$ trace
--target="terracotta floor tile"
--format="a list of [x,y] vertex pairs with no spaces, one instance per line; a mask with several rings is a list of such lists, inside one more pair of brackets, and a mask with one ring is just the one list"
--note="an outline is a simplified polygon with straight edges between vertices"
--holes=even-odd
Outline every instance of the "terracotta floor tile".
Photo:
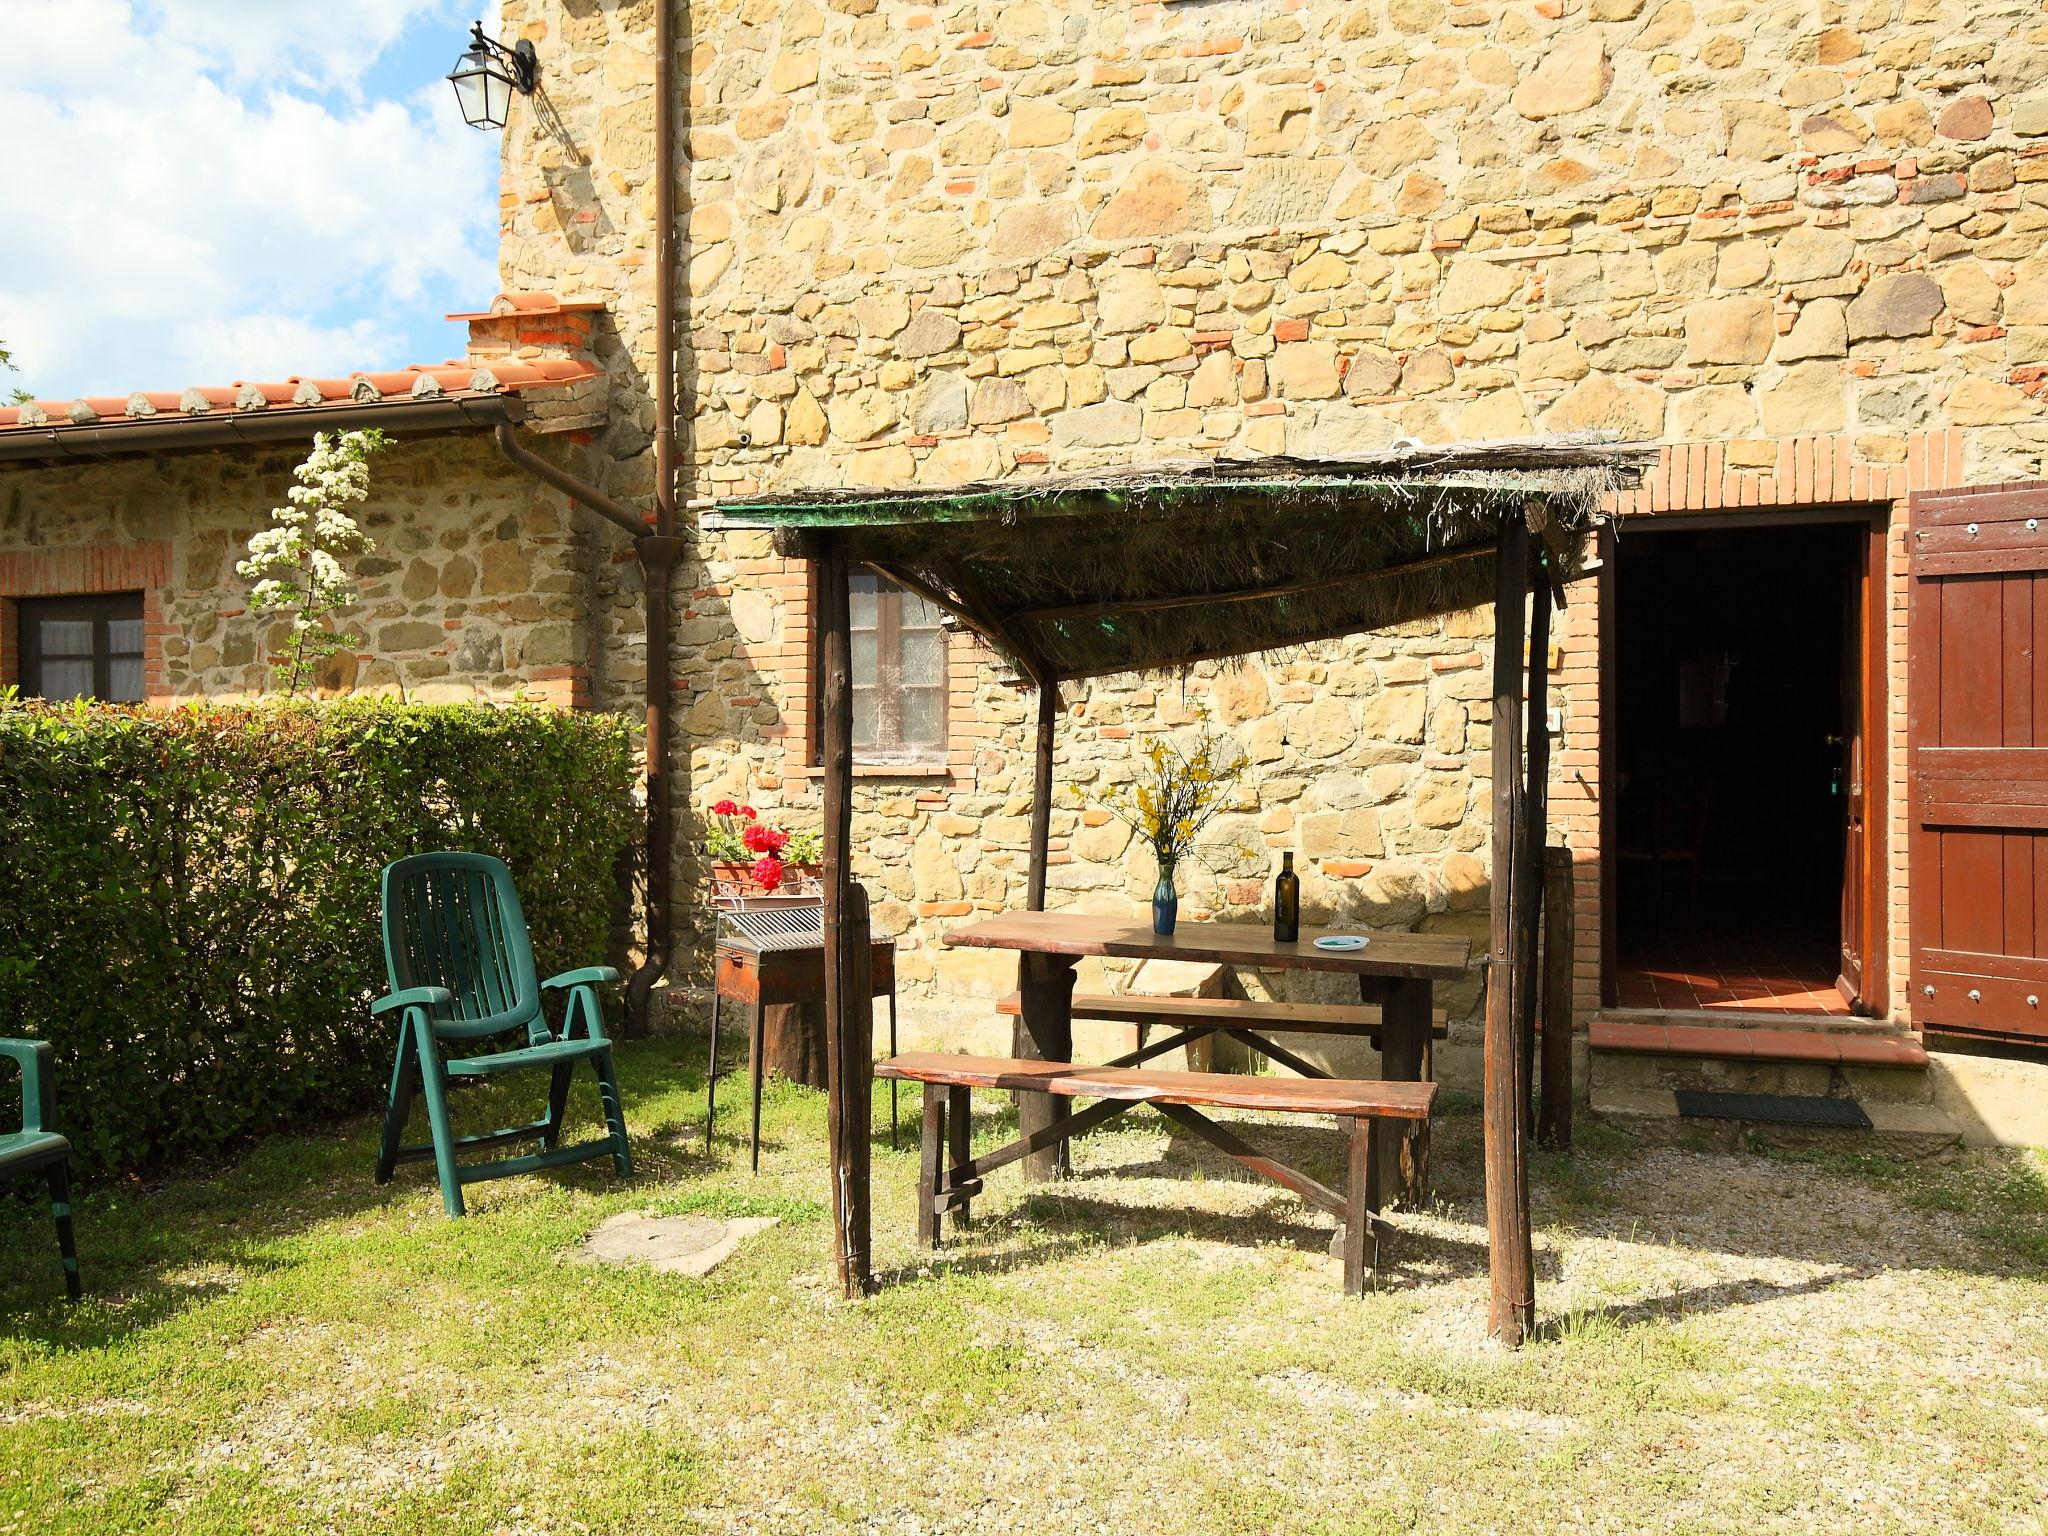
[[1833,984],[1834,977],[1808,953],[1760,939],[1716,945],[1690,943],[1621,969],[1616,977],[1617,997],[1623,1006],[1689,1009],[1821,1013],[1845,1017],[1849,1011]]

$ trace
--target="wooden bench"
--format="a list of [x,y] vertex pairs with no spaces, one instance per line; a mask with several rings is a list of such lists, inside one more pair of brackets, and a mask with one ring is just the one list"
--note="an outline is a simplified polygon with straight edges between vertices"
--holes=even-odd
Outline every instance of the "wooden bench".
[[[1131,1066],[1219,1032],[1306,1078],[1328,1078],[1326,1071],[1262,1036],[1273,1033],[1304,1033],[1366,1038],[1374,1050],[1380,1049],[1381,1008],[1374,1004],[1333,1004],[1137,994],[1077,993],[1072,998],[1071,1018],[1133,1024],[1138,1032],[1138,1049],[1114,1060],[1110,1065]],[[1013,992],[998,1000],[998,1013],[1014,1017],[1021,1014],[1021,993]],[[1445,1038],[1448,1017],[1444,1009],[1432,1009],[1432,1040]],[[1148,1045],[1145,1033],[1154,1025],[1176,1028],[1176,1032]],[[1431,1075],[1426,1052],[1423,1076]]]
[[[955,1230],[964,1229],[986,1173],[1095,1127],[1140,1103],[1152,1105],[1175,1124],[1214,1145],[1249,1169],[1280,1184],[1343,1222],[1344,1287],[1348,1294],[1362,1294],[1367,1272],[1380,1267],[1381,1209],[1374,1126],[1379,1120],[1426,1124],[1437,1090],[1428,1082],[1263,1077],[917,1052],[896,1055],[876,1066],[878,1076],[924,1084],[918,1215],[920,1240],[938,1244],[941,1216],[950,1215]],[[1259,1152],[1224,1126],[1197,1112],[1197,1106],[1336,1116],[1350,1121],[1346,1194],[1341,1194]],[[1100,1101],[995,1151],[973,1157],[970,1146],[971,1092],[975,1087]]]

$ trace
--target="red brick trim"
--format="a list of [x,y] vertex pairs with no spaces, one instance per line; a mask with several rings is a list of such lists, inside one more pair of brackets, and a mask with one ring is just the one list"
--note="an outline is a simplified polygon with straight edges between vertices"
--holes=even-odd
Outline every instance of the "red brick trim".
[[1850,437],[1840,434],[1791,438],[1759,446],[1768,463],[1747,462],[1726,443],[1669,444],[1661,449],[1657,464],[1635,490],[1608,498],[1604,510],[1621,516],[1898,500],[1915,491],[1944,488],[1962,483],[1964,435],[1960,428],[1908,434],[1904,459],[1894,463],[1858,462]]
[[[1887,682],[1884,779],[1885,937],[1889,1011],[1900,1018],[1911,1011],[1907,987],[1908,931],[1905,778],[1907,703],[1905,499],[1914,492],[1958,487],[1964,479],[1964,432],[1950,428],[1908,434],[1902,459],[1885,463],[1859,461],[1850,435],[1828,434],[1757,444],[1690,443],[1666,445],[1639,489],[1608,498],[1603,510],[1622,517],[1858,504],[1889,508],[1885,531],[1884,599],[1889,615],[1885,660]],[[1601,1006],[1600,818],[1601,624],[1606,620],[1589,582],[1561,620],[1562,667],[1557,679],[1567,718],[1552,793],[1553,819],[1576,856],[1574,998],[1580,1022]]]
[[568,709],[587,709],[593,707],[595,700],[589,668],[578,663],[536,667],[529,673],[529,681],[521,687],[521,692],[553,707]]
[[172,548],[167,541],[151,540],[127,544],[98,544],[29,551],[0,551],[0,686],[19,682],[19,624],[16,604],[19,599],[141,591],[144,611],[144,687],[147,700],[167,698],[162,644],[169,630],[162,611],[162,594],[169,581]]

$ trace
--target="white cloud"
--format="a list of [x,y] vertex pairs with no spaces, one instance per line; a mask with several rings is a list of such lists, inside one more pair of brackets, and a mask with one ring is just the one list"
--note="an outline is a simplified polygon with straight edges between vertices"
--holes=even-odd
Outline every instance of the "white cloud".
[[[154,0],[68,0],[64,5],[0,5],[0,121],[9,125],[7,219],[0,222],[0,342],[12,349],[24,385],[50,398],[438,360],[460,346],[459,332],[438,322],[442,309],[485,302],[495,289],[496,138],[462,126],[440,74],[459,49],[462,29],[450,0]],[[380,54],[407,45],[407,27],[418,28],[397,64],[404,95],[380,97],[369,81]]]

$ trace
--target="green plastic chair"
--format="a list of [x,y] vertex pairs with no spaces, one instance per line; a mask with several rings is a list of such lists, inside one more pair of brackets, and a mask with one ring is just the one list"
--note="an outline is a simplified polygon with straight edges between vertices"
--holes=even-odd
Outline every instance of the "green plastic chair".
[[[387,1184],[400,1161],[434,1158],[448,1216],[464,1216],[463,1186],[610,1155],[621,1178],[632,1175],[630,1149],[597,986],[618,981],[619,972],[608,966],[585,967],[538,981],[522,909],[507,866],[492,856],[440,851],[396,860],[382,874],[383,933],[390,993],[372,1005],[372,1016],[402,1013],[376,1180]],[[447,1083],[530,1069],[552,1073],[546,1114],[535,1122],[457,1138],[450,1129]],[[560,1135],[573,1068],[587,1059],[597,1074],[609,1134],[603,1139],[563,1147]],[[444,1058],[441,1043],[470,1041],[523,1029],[526,1044],[497,1053]],[[540,1145],[534,1153],[459,1167],[457,1153],[532,1141]],[[401,1144],[415,1092],[425,1094],[431,1137],[429,1144]],[[567,993],[561,1033],[552,1032],[541,1004],[548,992]]]
[[67,1139],[56,1132],[54,1085],[50,1067],[54,1050],[46,1041],[0,1038],[0,1057],[13,1059],[21,1069],[21,1131],[0,1136],[0,1175],[21,1175],[41,1170],[45,1175],[63,1263],[67,1296],[76,1301],[82,1292],[70,1206],[69,1165],[72,1148]]

